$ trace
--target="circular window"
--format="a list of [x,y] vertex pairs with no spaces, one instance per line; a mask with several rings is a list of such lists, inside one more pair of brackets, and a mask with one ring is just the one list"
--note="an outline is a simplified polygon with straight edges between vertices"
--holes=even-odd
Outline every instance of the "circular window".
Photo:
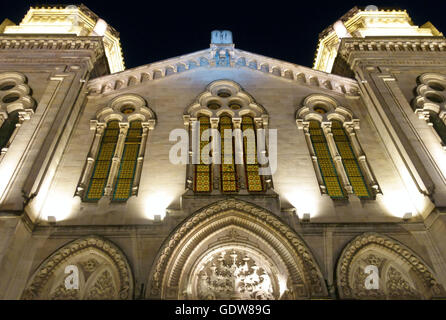
[[326,114],[326,111],[323,107],[319,106],[315,106],[313,109],[314,111],[320,114]]
[[208,108],[212,110],[216,110],[220,108],[221,106],[218,104],[214,102],[213,103],[209,103],[208,106]]
[[241,105],[234,103],[232,104],[231,105],[230,103],[229,108],[233,110],[238,110],[242,108]]
[[135,110],[136,109],[132,106],[130,105],[126,105],[121,108],[121,112],[124,114],[130,114],[134,112]]
[[433,81],[432,81],[428,83],[428,86],[434,90],[439,91],[444,91],[445,89],[444,85],[441,84],[437,82]]
[[6,91],[11,89],[15,87],[17,85],[13,82],[5,82],[0,85],[0,90],[2,91]]
[[435,103],[441,103],[445,100],[444,99],[441,95],[434,93],[428,93],[426,94],[426,98],[427,98],[431,101]]
[[12,94],[9,94],[4,97],[3,97],[2,101],[5,103],[11,103],[17,101],[20,97],[19,95],[15,93],[10,93]]
[[227,98],[231,96],[231,93],[229,91],[225,90],[220,90],[222,91],[219,91],[217,95],[222,98]]

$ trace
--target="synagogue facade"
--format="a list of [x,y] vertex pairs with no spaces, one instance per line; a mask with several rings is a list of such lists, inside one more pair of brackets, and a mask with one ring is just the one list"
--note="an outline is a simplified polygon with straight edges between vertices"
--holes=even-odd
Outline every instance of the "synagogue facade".
[[446,299],[446,38],[429,22],[417,27],[405,10],[353,9],[320,33],[313,67],[302,66],[238,49],[231,31],[212,31],[208,49],[126,70],[118,32],[84,5],[32,7],[18,25],[6,19],[0,28],[0,299]]

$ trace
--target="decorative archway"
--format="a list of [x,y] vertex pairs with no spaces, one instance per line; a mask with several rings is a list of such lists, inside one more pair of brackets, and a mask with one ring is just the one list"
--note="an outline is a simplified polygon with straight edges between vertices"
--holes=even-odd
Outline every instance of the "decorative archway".
[[[71,242],[59,249],[44,261],[30,279],[22,295],[22,299],[55,299],[66,300],[89,299],[120,299],[124,300],[133,298],[133,279],[131,270],[126,258],[120,249],[106,239],[96,236],[88,236]],[[65,280],[70,274],[65,274],[66,266],[74,267],[78,270],[79,282],[78,289],[68,288],[65,284]]]
[[306,299],[318,297],[327,297],[327,290],[317,263],[303,240],[289,227],[273,214],[264,209],[249,203],[234,199],[227,199],[215,203],[196,212],[179,226],[164,243],[154,263],[149,279],[147,298],[160,299]]
[[[428,299],[445,296],[444,288],[435,280],[434,274],[431,270],[416,254],[399,242],[386,236],[374,233],[365,233],[352,240],[344,249],[338,262],[336,275],[340,299]],[[375,287],[366,284],[367,278],[372,273],[364,268],[368,267],[375,268],[377,283]]]

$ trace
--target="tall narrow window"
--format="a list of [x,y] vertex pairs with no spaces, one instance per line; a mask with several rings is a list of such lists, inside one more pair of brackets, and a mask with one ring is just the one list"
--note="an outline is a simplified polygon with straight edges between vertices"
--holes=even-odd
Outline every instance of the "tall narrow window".
[[142,128],[141,121],[132,121],[130,124],[125,142],[123,153],[118,174],[113,193],[113,200],[118,201],[126,201],[132,194],[132,189],[136,168],[139,151],[141,145],[142,133]]
[[102,197],[107,181],[118,138],[119,134],[119,125],[118,121],[110,121],[107,126],[104,132],[104,135],[101,141],[100,147],[88,188],[85,198],[86,201],[97,201]]
[[248,143],[248,139],[245,134],[243,138],[244,158],[245,168],[246,172],[247,188],[249,192],[263,191],[264,189],[262,180],[259,174],[259,166],[257,156],[257,144],[256,133],[253,118],[249,116],[244,116],[242,119],[242,131],[245,132],[245,130],[252,130],[254,139],[253,143]]
[[19,111],[15,111],[8,115],[8,117],[4,122],[0,128],[0,150],[5,147],[7,147],[8,142],[13,134],[17,124],[19,121]]
[[333,137],[340,155],[347,175],[350,182],[353,188],[353,192],[360,198],[364,198],[368,199],[371,198],[371,194],[368,188],[362,173],[355,155],[352,149],[350,142],[340,121],[332,121],[332,129]]
[[203,116],[198,117],[199,125],[199,136],[198,138],[200,142],[200,149],[199,147],[200,155],[200,163],[195,165],[195,182],[194,187],[196,192],[211,192],[211,164],[204,163],[202,158],[201,153],[204,147],[208,144],[210,139],[206,141],[202,141],[201,138],[204,131],[211,128],[210,121],[209,117]]
[[[238,192],[237,183],[237,179],[235,167],[234,150],[233,140],[232,135],[232,131],[233,127],[231,118],[227,116],[222,116],[219,121],[219,128],[221,139],[221,183],[223,192]],[[225,141],[224,136],[225,130],[230,130],[232,139]],[[232,147],[225,149],[225,144],[230,143]],[[231,160],[231,164],[226,164],[227,159]]]
[[328,195],[332,198],[336,199],[340,199],[345,198],[345,194],[341,186],[338,176],[337,171],[332,160],[327,142],[323,131],[318,121],[312,120],[309,123],[310,136],[314,151],[317,158],[322,178],[324,182],[326,189]]
[[429,112],[429,122],[433,124],[432,125],[434,129],[437,133],[441,140],[444,146],[445,144],[446,146],[446,127],[445,123],[441,120],[438,114],[434,112]]

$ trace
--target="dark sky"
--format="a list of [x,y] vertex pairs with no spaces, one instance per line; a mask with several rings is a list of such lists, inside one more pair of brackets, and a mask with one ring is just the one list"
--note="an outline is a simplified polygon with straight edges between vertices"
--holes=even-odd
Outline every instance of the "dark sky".
[[[236,48],[306,66],[312,67],[319,32],[334,22],[355,5],[364,6],[372,4],[379,7],[406,9],[416,25],[421,25],[429,20],[441,31],[446,34],[446,1],[345,1],[337,0],[321,2],[320,0],[292,1],[273,0],[265,1],[218,0],[210,1],[191,1],[175,2],[167,0],[144,0],[140,1],[120,0],[116,6],[111,0],[93,1],[84,0],[84,4],[120,32],[126,68],[131,68],[204,49],[209,47],[210,32],[215,29],[226,29],[232,31]],[[1,20],[7,17],[18,24],[30,6],[30,2],[17,0],[13,1],[0,1]],[[56,3],[77,4],[70,1],[59,1]]]

